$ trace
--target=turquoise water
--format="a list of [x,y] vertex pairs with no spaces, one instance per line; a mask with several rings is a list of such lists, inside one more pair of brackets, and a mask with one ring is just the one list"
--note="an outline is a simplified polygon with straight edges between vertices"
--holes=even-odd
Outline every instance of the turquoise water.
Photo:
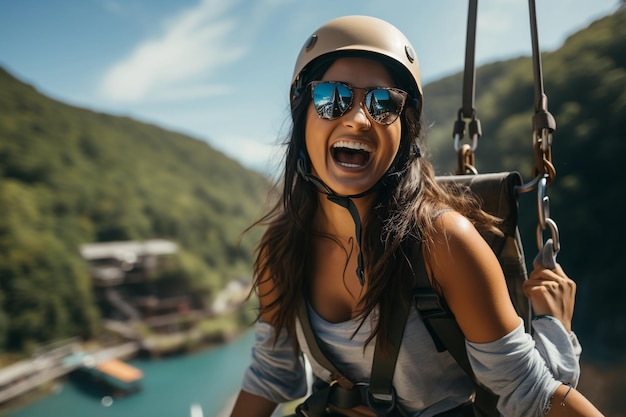
[[132,360],[127,362],[144,371],[143,391],[124,398],[114,399],[112,404],[106,407],[101,404],[101,398],[87,394],[70,382],[64,383],[60,393],[52,395],[22,408],[2,415],[4,417],[180,417],[190,417],[190,406],[195,403],[201,406],[205,417],[216,417],[219,412],[238,391],[245,370],[250,360],[250,351],[254,338],[253,332],[249,331],[229,344],[202,352],[185,356],[152,360]]

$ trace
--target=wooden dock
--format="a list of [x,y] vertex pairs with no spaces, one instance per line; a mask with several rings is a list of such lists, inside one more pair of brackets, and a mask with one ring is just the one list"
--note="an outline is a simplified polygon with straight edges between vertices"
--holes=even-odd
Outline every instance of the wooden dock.
[[139,343],[131,342],[93,352],[84,352],[79,343],[74,341],[51,350],[38,353],[30,359],[21,361],[7,367],[0,369],[0,405],[10,400],[26,393],[44,384],[58,379],[83,366],[95,366],[114,359],[133,357],[139,350]]

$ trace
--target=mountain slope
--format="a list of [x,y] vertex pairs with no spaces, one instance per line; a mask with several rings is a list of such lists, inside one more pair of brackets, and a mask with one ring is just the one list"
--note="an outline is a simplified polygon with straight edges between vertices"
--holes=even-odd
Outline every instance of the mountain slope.
[[14,348],[75,334],[91,335],[98,326],[97,313],[94,309],[86,269],[78,253],[79,245],[86,242],[164,238],[176,241],[181,248],[180,261],[185,272],[183,279],[199,289],[214,290],[233,277],[250,274],[253,248],[258,231],[239,243],[241,232],[261,214],[259,210],[267,198],[268,183],[261,175],[246,169],[201,141],[127,118],[110,116],[74,107],[49,99],[0,68],[0,214],[0,339],[0,349],[5,345]]

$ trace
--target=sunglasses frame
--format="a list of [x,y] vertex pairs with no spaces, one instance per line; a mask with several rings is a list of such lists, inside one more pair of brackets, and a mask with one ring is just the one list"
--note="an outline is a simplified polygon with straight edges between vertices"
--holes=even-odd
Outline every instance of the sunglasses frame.
[[[368,94],[376,90],[382,90],[391,91],[398,94],[402,97],[402,101],[397,112],[393,120],[385,123],[377,120],[370,112],[367,105],[364,105],[367,115],[375,122],[382,125],[390,125],[396,121],[401,115],[409,95],[407,92],[401,89],[393,87],[357,87],[345,82],[325,80],[323,81],[319,80],[310,82],[307,87],[309,87],[311,92],[311,99],[317,114],[321,119],[328,120],[335,120],[343,116],[351,110],[355,98],[354,90],[360,90],[364,91],[364,99],[361,101],[364,102]],[[351,92],[350,101],[345,111],[337,117],[323,117],[317,110],[317,106],[315,105],[314,88],[321,84],[325,84],[340,85],[345,87]]]

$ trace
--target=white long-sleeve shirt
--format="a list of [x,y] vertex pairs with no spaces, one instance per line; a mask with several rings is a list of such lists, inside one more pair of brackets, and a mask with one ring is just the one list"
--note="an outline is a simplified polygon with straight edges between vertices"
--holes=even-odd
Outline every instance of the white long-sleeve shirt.
[[[547,317],[533,322],[534,337],[524,332],[523,323],[509,334],[494,342],[479,344],[466,342],[469,357],[477,377],[501,397],[497,406],[504,416],[542,416],[548,401],[561,382],[576,384],[579,376],[578,360],[581,350],[575,335],[567,333],[561,323],[554,319]],[[393,384],[397,394],[399,404],[409,416],[433,416],[467,402],[473,390],[471,381],[448,352],[438,352],[418,312],[411,309],[397,361]],[[274,346],[274,327],[259,321],[256,328],[257,339],[252,352],[252,362],[244,378],[243,389],[276,402],[283,402],[303,397],[307,389],[303,358],[302,354],[306,355],[316,376],[330,383],[330,373],[319,365],[311,355],[298,322],[295,329],[302,352],[294,354],[290,337],[283,330]],[[360,323],[359,319],[335,324],[326,322],[309,307],[311,325],[320,342],[320,346],[332,362],[354,382],[369,383],[375,340],[363,349],[364,343],[371,331],[372,320],[376,320],[375,313],[364,323],[355,336],[351,337]]]

